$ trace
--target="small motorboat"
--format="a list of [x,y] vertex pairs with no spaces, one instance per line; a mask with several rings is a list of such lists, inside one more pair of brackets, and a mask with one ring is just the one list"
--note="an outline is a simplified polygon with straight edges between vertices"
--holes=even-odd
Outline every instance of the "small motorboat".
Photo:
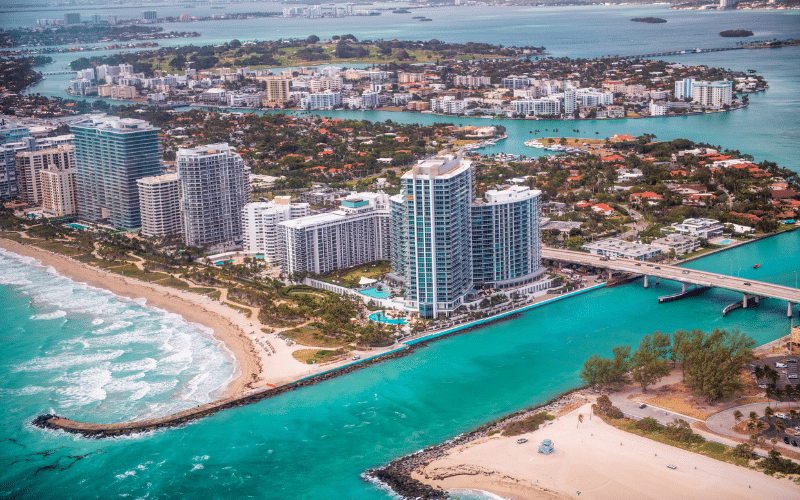
[[758,269],[760,268],[760,264],[755,264],[753,267],[753,269]]

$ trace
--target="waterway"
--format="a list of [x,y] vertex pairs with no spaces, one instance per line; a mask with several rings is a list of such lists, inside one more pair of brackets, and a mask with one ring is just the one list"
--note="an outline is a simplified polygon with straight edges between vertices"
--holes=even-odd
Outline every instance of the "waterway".
[[[0,443],[0,496],[31,498],[68,498],[79,488],[88,499],[127,496],[139,498],[196,497],[313,498],[385,499],[385,493],[358,478],[363,470],[456,435],[502,415],[545,400],[575,386],[583,360],[595,352],[607,356],[614,345],[634,344],[647,332],[694,328],[740,329],[761,344],[787,332],[786,305],[776,300],[764,300],[758,308],[737,311],[722,319],[721,308],[739,298],[737,294],[716,289],[698,298],[659,305],[656,297],[678,291],[678,283],[663,282],[646,290],[636,283],[615,288],[603,289],[521,314],[518,318],[437,342],[408,356],[246,407],[225,411],[182,428],[127,438],[97,441],[31,427],[28,422],[36,415],[53,411],[76,419],[114,421],[135,416],[142,411],[125,398],[106,402],[100,412],[92,404],[79,404],[63,395],[83,383],[80,378],[56,377],[53,372],[20,369],[53,361],[93,321],[95,313],[67,314],[57,320],[42,320],[39,329],[26,329],[31,320],[52,299],[32,297],[25,285],[11,283],[1,286],[5,306],[0,334],[4,355],[0,370],[0,421],[7,432]],[[796,231],[698,260],[690,267],[746,276],[794,287],[794,272],[800,259],[800,232]],[[134,343],[119,347],[132,364],[145,356]],[[146,370],[137,380],[149,383],[155,375]],[[31,268],[28,281],[36,281],[38,271]],[[50,384],[65,385],[64,391],[48,389]]]
[[[184,40],[161,40],[161,45],[222,43],[236,37],[242,39],[276,39],[282,37],[306,37],[313,32],[322,37],[351,32],[360,38],[439,39],[448,42],[462,43],[470,41],[510,45],[545,46],[554,56],[589,57],[611,54],[630,54],[699,47],[733,46],[737,41],[717,36],[720,30],[746,28],[755,32],[753,39],[800,38],[798,11],[734,11],[728,12],[672,11],[663,6],[623,7],[494,7],[442,7],[421,9],[422,14],[439,21],[432,23],[418,23],[401,15],[388,14],[369,18],[352,17],[328,20],[302,19],[263,19],[239,22],[217,21],[163,25],[165,29],[198,30],[203,37]],[[800,46],[778,49],[748,50],[669,56],[664,59],[687,65],[706,65],[742,71],[752,69],[769,79],[770,87],[766,92],[750,95],[751,106],[744,110],[698,116],[616,120],[556,121],[501,120],[386,112],[334,112],[334,116],[374,120],[392,120],[409,123],[449,122],[478,125],[501,124],[508,128],[509,139],[482,151],[488,154],[504,152],[536,157],[544,152],[523,145],[537,128],[542,131],[538,137],[552,135],[603,138],[611,135],[652,133],[662,140],[683,137],[753,154],[757,161],[768,160],[800,172],[800,161],[796,154],[796,145],[800,138],[800,75]],[[29,88],[27,92],[66,98],[70,75],[53,75]],[[113,52],[98,51],[81,54],[53,54],[54,62],[43,71],[65,68],[77,56],[106,55]],[[665,24],[632,23],[629,19],[637,16],[655,16],[669,19]]]
[[[20,280],[0,280],[0,296],[4,305],[0,327],[0,422],[6,430],[0,444],[0,496],[8,498],[174,498],[387,498],[386,493],[358,478],[361,471],[451,437],[497,417],[546,400],[577,385],[582,360],[593,354],[609,355],[613,346],[630,343],[655,330],[670,332],[680,328],[739,329],[763,344],[787,331],[786,304],[771,299],[721,318],[722,307],[741,298],[733,292],[713,290],[700,297],[659,305],[656,297],[676,292],[680,285],[667,282],[644,290],[639,283],[594,292],[523,313],[517,318],[433,343],[409,356],[246,407],[225,411],[182,428],[101,442],[34,428],[28,422],[38,414],[54,412],[82,421],[119,421],[183,406],[223,385],[233,369],[210,338],[197,330],[182,344],[181,375],[162,372],[171,364],[164,340],[190,332],[185,324],[162,322],[140,304],[120,303],[103,293],[104,307],[79,309],[58,294],[36,292],[38,284],[54,278],[48,271],[27,265]],[[434,23],[390,22],[388,13],[376,18],[349,18],[328,22],[309,20],[262,20],[257,23],[194,23],[175,27],[204,33],[194,44],[229,40],[352,33],[360,38],[440,39],[448,42],[485,41],[493,43],[543,45],[554,55],[591,56],[733,43],[714,34],[723,29],[747,28],[761,38],[800,38],[800,25],[794,12],[674,12],[661,7],[512,8],[488,7],[478,9],[431,8],[420,13],[434,19]],[[578,122],[527,122],[435,117],[427,115],[347,112],[335,115],[423,122],[498,123],[508,127],[509,137],[498,150],[521,153],[532,129],[559,129],[558,136],[577,128],[580,134],[607,136],[616,133],[654,133],[661,139],[685,137],[747,152],[798,170],[796,146],[800,129],[800,73],[798,48],[675,56],[677,62],[756,70],[770,79],[771,89],[751,97],[752,107],[733,113],[671,119]],[[794,286],[800,255],[800,232],[793,232],[691,262],[691,267]],[[116,322],[115,312],[149,319],[149,326],[140,330],[138,320],[123,328],[128,336],[97,332],[103,322]],[[62,95],[65,85],[53,76],[31,89],[48,95]],[[627,20],[644,14],[667,18],[667,25],[638,25]],[[191,394],[192,381],[204,373],[214,381]],[[74,55],[56,55],[55,68],[68,63]],[[94,379],[90,370],[111,372]],[[176,378],[170,389],[156,385]]]

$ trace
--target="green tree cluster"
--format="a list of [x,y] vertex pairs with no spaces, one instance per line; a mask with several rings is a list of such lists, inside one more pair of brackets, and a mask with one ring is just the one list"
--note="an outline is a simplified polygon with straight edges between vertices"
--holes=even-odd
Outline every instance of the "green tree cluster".
[[656,331],[653,335],[646,335],[641,341],[638,349],[630,356],[630,346],[619,346],[612,350],[613,358],[609,359],[594,355],[585,362],[579,377],[587,384],[593,387],[620,387],[632,380],[640,385],[643,391],[670,373],[669,361],[680,363],[684,380],[693,392],[712,401],[728,397],[742,388],[738,374],[744,364],[754,358],[752,349],[755,345],[753,339],[736,331],[732,332],[716,329],[709,334],[697,329],[691,331],[679,330],[672,335]]

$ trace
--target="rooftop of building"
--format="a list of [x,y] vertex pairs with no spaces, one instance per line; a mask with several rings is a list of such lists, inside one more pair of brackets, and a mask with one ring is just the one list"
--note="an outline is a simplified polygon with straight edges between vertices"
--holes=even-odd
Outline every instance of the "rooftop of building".
[[447,155],[437,156],[419,161],[410,171],[405,173],[401,178],[410,179],[418,175],[422,175],[441,178],[449,178],[459,174],[472,166],[470,160],[465,160],[460,156],[449,154]]
[[158,129],[145,120],[130,118],[123,118],[112,116],[108,116],[104,114],[98,115],[89,115],[86,120],[74,124],[73,127],[84,128],[91,128],[123,133],[131,133]]
[[218,143],[214,144],[211,144],[189,148],[179,148],[177,155],[178,157],[185,156],[207,156],[219,154],[226,154],[235,153],[227,143]]
[[148,185],[152,185],[167,182],[173,182],[178,180],[178,173],[166,173],[161,175],[141,178],[137,180],[137,184]]
[[541,195],[541,191],[537,190],[532,190],[526,186],[519,185],[515,185],[501,190],[488,190],[485,194],[486,203],[491,204],[499,204],[530,199]]
[[631,256],[638,257],[645,256],[657,252],[663,251],[663,248],[653,245],[648,245],[626,241],[614,238],[608,238],[583,245],[583,248],[596,250],[611,251]]

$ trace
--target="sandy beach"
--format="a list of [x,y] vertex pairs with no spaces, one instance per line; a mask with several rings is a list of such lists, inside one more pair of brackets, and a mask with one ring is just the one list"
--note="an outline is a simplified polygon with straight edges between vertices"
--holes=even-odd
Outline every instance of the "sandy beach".
[[[119,275],[34,246],[21,244],[11,240],[0,238],[0,248],[22,255],[37,259],[47,266],[51,266],[65,277],[133,299],[145,298],[147,306],[181,315],[187,322],[200,324],[212,329],[216,338],[226,346],[237,366],[236,376],[228,385],[225,396],[230,397],[252,389],[268,385],[277,386],[344,365],[352,362],[349,357],[338,362],[321,365],[310,365],[300,362],[292,356],[292,352],[310,347],[297,344],[290,346],[280,339],[260,331],[263,326],[258,320],[256,309],[250,319],[236,310],[204,295],[180,290]],[[399,346],[366,351],[356,350],[350,354],[358,354],[364,359],[380,355]],[[225,302],[225,294],[220,301]]]
[[[594,417],[590,419],[590,404],[587,403],[535,431],[522,436],[485,438],[452,450],[444,457],[431,462],[423,471],[411,476],[427,484],[448,489],[474,489],[486,491],[510,499],[544,500],[573,498],[605,500],[638,499],[714,499],[795,498],[799,487],[786,479],[776,479],[760,472],[730,464],[621,431]],[[549,455],[540,454],[536,450],[543,439],[552,439],[556,451]],[[527,437],[528,443],[518,444],[517,437]],[[578,420],[578,414],[585,416],[582,424]],[[671,463],[676,469],[667,468]]]

